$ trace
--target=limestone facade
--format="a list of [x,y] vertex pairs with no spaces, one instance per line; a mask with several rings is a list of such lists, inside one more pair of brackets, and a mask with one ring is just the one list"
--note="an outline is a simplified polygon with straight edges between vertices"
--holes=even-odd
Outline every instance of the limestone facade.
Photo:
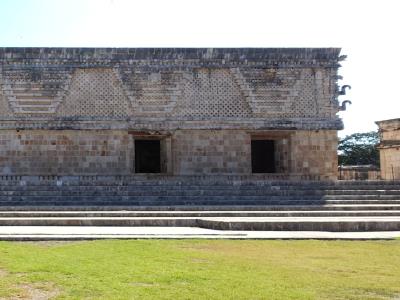
[[[337,131],[344,126],[337,115],[339,89],[337,85],[340,49],[330,48],[202,49],[190,49],[62,48],[0,48],[0,175],[131,175],[136,173],[138,157],[147,154],[136,141],[146,140],[159,150],[159,173],[170,175],[251,175],[254,171],[254,157],[257,151],[267,148],[273,161],[272,178],[337,179]],[[269,141],[258,147],[256,141]]]
[[380,151],[380,160],[381,178],[387,180],[400,180],[400,119],[392,119],[390,120],[385,120],[376,122],[379,128],[380,138],[379,153]]

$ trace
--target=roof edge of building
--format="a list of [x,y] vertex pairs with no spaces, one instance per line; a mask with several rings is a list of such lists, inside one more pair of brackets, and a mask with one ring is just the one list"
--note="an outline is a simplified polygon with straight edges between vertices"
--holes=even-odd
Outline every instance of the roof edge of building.
[[0,47],[0,61],[15,60],[52,60],[56,59],[73,60],[89,60],[93,59],[104,60],[150,60],[210,60],[239,61],[262,61],[267,60],[302,61],[306,60],[327,61],[333,61],[338,62],[346,57],[340,55],[341,48],[79,48],[67,47],[63,48],[53,47]]

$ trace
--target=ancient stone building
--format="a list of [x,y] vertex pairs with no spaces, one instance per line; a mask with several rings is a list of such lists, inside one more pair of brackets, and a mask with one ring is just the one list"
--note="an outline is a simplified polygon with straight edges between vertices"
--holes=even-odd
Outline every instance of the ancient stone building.
[[380,160],[381,178],[388,180],[400,180],[400,119],[391,119],[389,120],[378,121],[375,123],[379,126],[380,140],[379,150],[380,154]]
[[157,173],[174,176],[183,175],[240,175],[284,179],[337,179],[337,132],[343,125],[337,114],[339,109],[338,96],[340,92],[337,85],[340,49],[332,48],[200,49],[174,49],[156,48],[152,49],[90,48],[0,48],[0,175],[127,175]]

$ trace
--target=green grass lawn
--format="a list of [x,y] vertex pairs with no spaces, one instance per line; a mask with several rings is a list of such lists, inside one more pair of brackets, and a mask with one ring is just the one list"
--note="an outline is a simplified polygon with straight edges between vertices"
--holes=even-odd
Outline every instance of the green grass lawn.
[[31,243],[13,242],[0,242],[0,299],[139,299],[400,299],[400,241],[292,241],[228,240],[132,240],[128,241],[108,240],[109,241]]

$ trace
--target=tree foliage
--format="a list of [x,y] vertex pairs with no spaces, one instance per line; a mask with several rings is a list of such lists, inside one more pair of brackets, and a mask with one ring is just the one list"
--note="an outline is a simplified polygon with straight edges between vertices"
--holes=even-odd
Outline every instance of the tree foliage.
[[349,135],[344,138],[340,139],[338,147],[339,165],[372,165],[379,166],[379,152],[377,146],[379,143],[379,137],[377,132],[372,131],[370,132],[360,133],[356,133]]

